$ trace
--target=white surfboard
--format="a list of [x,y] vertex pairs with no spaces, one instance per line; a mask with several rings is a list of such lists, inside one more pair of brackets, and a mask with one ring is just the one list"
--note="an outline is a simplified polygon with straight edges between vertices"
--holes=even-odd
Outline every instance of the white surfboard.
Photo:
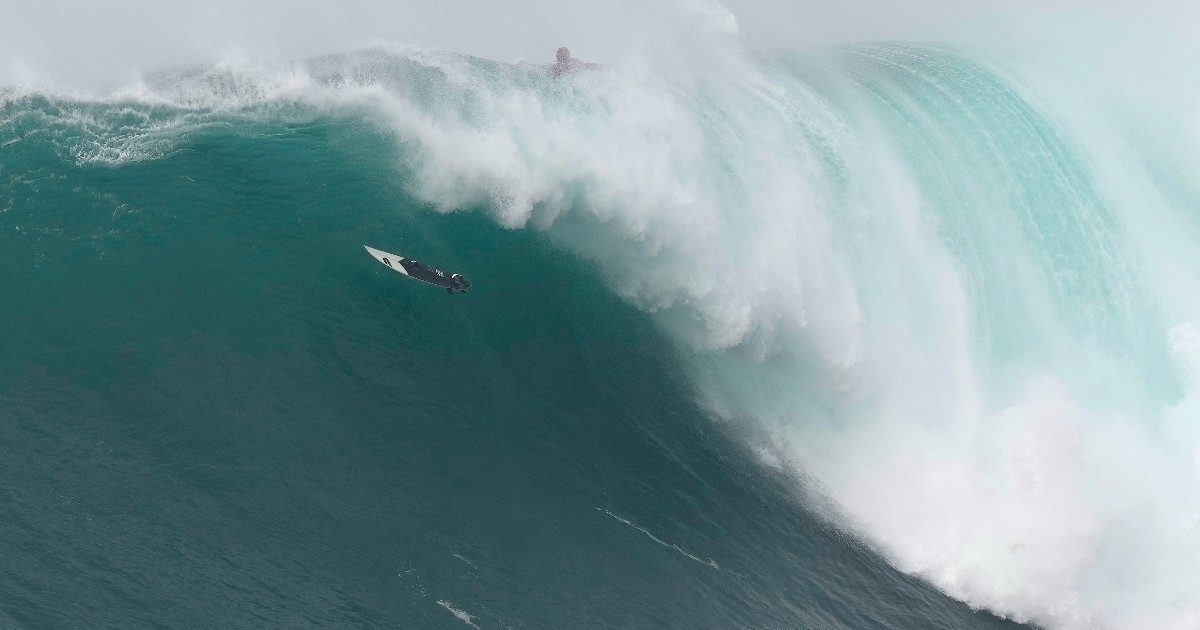
[[388,267],[404,275],[409,275],[402,262],[408,261],[404,257],[373,248],[369,246],[364,245],[367,252],[376,259]]

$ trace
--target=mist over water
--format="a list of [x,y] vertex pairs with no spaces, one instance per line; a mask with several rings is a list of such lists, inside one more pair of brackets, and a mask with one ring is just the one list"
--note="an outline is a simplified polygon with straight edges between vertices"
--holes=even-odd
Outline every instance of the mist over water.
[[[678,354],[671,359],[718,426],[803,490],[794,499],[869,545],[895,566],[971,606],[1047,627],[1186,628],[1200,624],[1200,422],[1195,379],[1200,375],[1200,163],[1200,81],[1188,74],[1198,55],[1153,19],[1130,24],[1094,15],[1081,19],[1042,15],[946,28],[945,43],[814,45],[796,41],[801,52],[755,52],[739,21],[755,7],[668,3],[648,7],[476,7],[471,18],[498,25],[486,34],[455,30],[441,9],[369,7],[302,15],[260,4],[252,9],[168,5],[157,19],[190,19],[197,27],[185,37],[149,36],[124,50],[110,38],[139,24],[151,7],[129,8],[86,41],[114,54],[90,59],[87,48],[13,32],[0,60],[7,91],[1,120],[18,140],[42,127],[64,130],[55,147],[82,169],[122,169],[179,156],[195,138],[230,125],[319,120],[365,120],[389,148],[380,172],[426,211],[470,212],[554,246],[596,269],[609,291],[651,319]],[[560,83],[544,79],[538,54],[565,39],[582,58],[603,60],[605,69]],[[738,570],[729,560],[659,536],[625,513],[592,506],[683,556]],[[483,625],[462,602],[437,601],[458,619]],[[29,24],[49,21],[49,8],[21,7]],[[320,38],[309,38],[317,20],[327,25]]]

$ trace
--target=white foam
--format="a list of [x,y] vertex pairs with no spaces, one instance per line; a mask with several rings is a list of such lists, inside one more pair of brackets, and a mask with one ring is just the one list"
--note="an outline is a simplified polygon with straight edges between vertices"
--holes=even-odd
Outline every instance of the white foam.
[[436,602],[465,624],[477,629],[480,627],[474,622],[474,616],[462,610],[457,608],[452,603],[441,599]]

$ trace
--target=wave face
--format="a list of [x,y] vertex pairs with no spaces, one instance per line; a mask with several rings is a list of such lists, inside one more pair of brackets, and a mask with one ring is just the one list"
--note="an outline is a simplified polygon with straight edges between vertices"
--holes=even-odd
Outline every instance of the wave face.
[[[11,89],[0,104],[0,249],[5,330],[0,376],[11,541],[3,613],[15,625],[96,623],[372,625],[782,627],[988,627],[1005,623],[970,608],[1051,627],[1188,627],[1200,620],[1196,395],[1200,342],[1194,127],[1164,104],[1116,98],[1111,84],[1053,81],[1054,72],[930,46],[867,45],[733,62],[697,79],[605,70],[554,83],[535,68],[418,50],[364,50],[290,64],[174,68],[104,99]],[[400,281],[360,251],[364,242],[467,274],[477,289],[462,299]]]

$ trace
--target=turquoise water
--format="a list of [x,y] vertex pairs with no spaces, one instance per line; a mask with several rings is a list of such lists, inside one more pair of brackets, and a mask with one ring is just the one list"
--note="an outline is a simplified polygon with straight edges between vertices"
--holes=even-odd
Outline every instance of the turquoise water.
[[[1187,514],[1189,374],[1186,308],[1160,289],[1161,267],[1102,178],[1103,159],[1015,79],[956,53],[919,46],[866,46],[751,62],[744,77],[664,84],[604,73],[555,84],[531,69],[459,57],[366,51],[281,66],[183,68],[152,75],[138,91],[99,98],[14,90],[0,100],[0,455],[3,557],[0,620],[14,627],[707,627],[984,628],[1011,625],[988,612],[1056,627],[1180,618],[1195,608],[1194,539],[1169,533]],[[461,297],[405,280],[366,256],[364,243],[467,275],[475,290]],[[1142,570],[1158,575],[1120,597],[1109,596]],[[1173,182],[1196,195],[1196,179]]]

